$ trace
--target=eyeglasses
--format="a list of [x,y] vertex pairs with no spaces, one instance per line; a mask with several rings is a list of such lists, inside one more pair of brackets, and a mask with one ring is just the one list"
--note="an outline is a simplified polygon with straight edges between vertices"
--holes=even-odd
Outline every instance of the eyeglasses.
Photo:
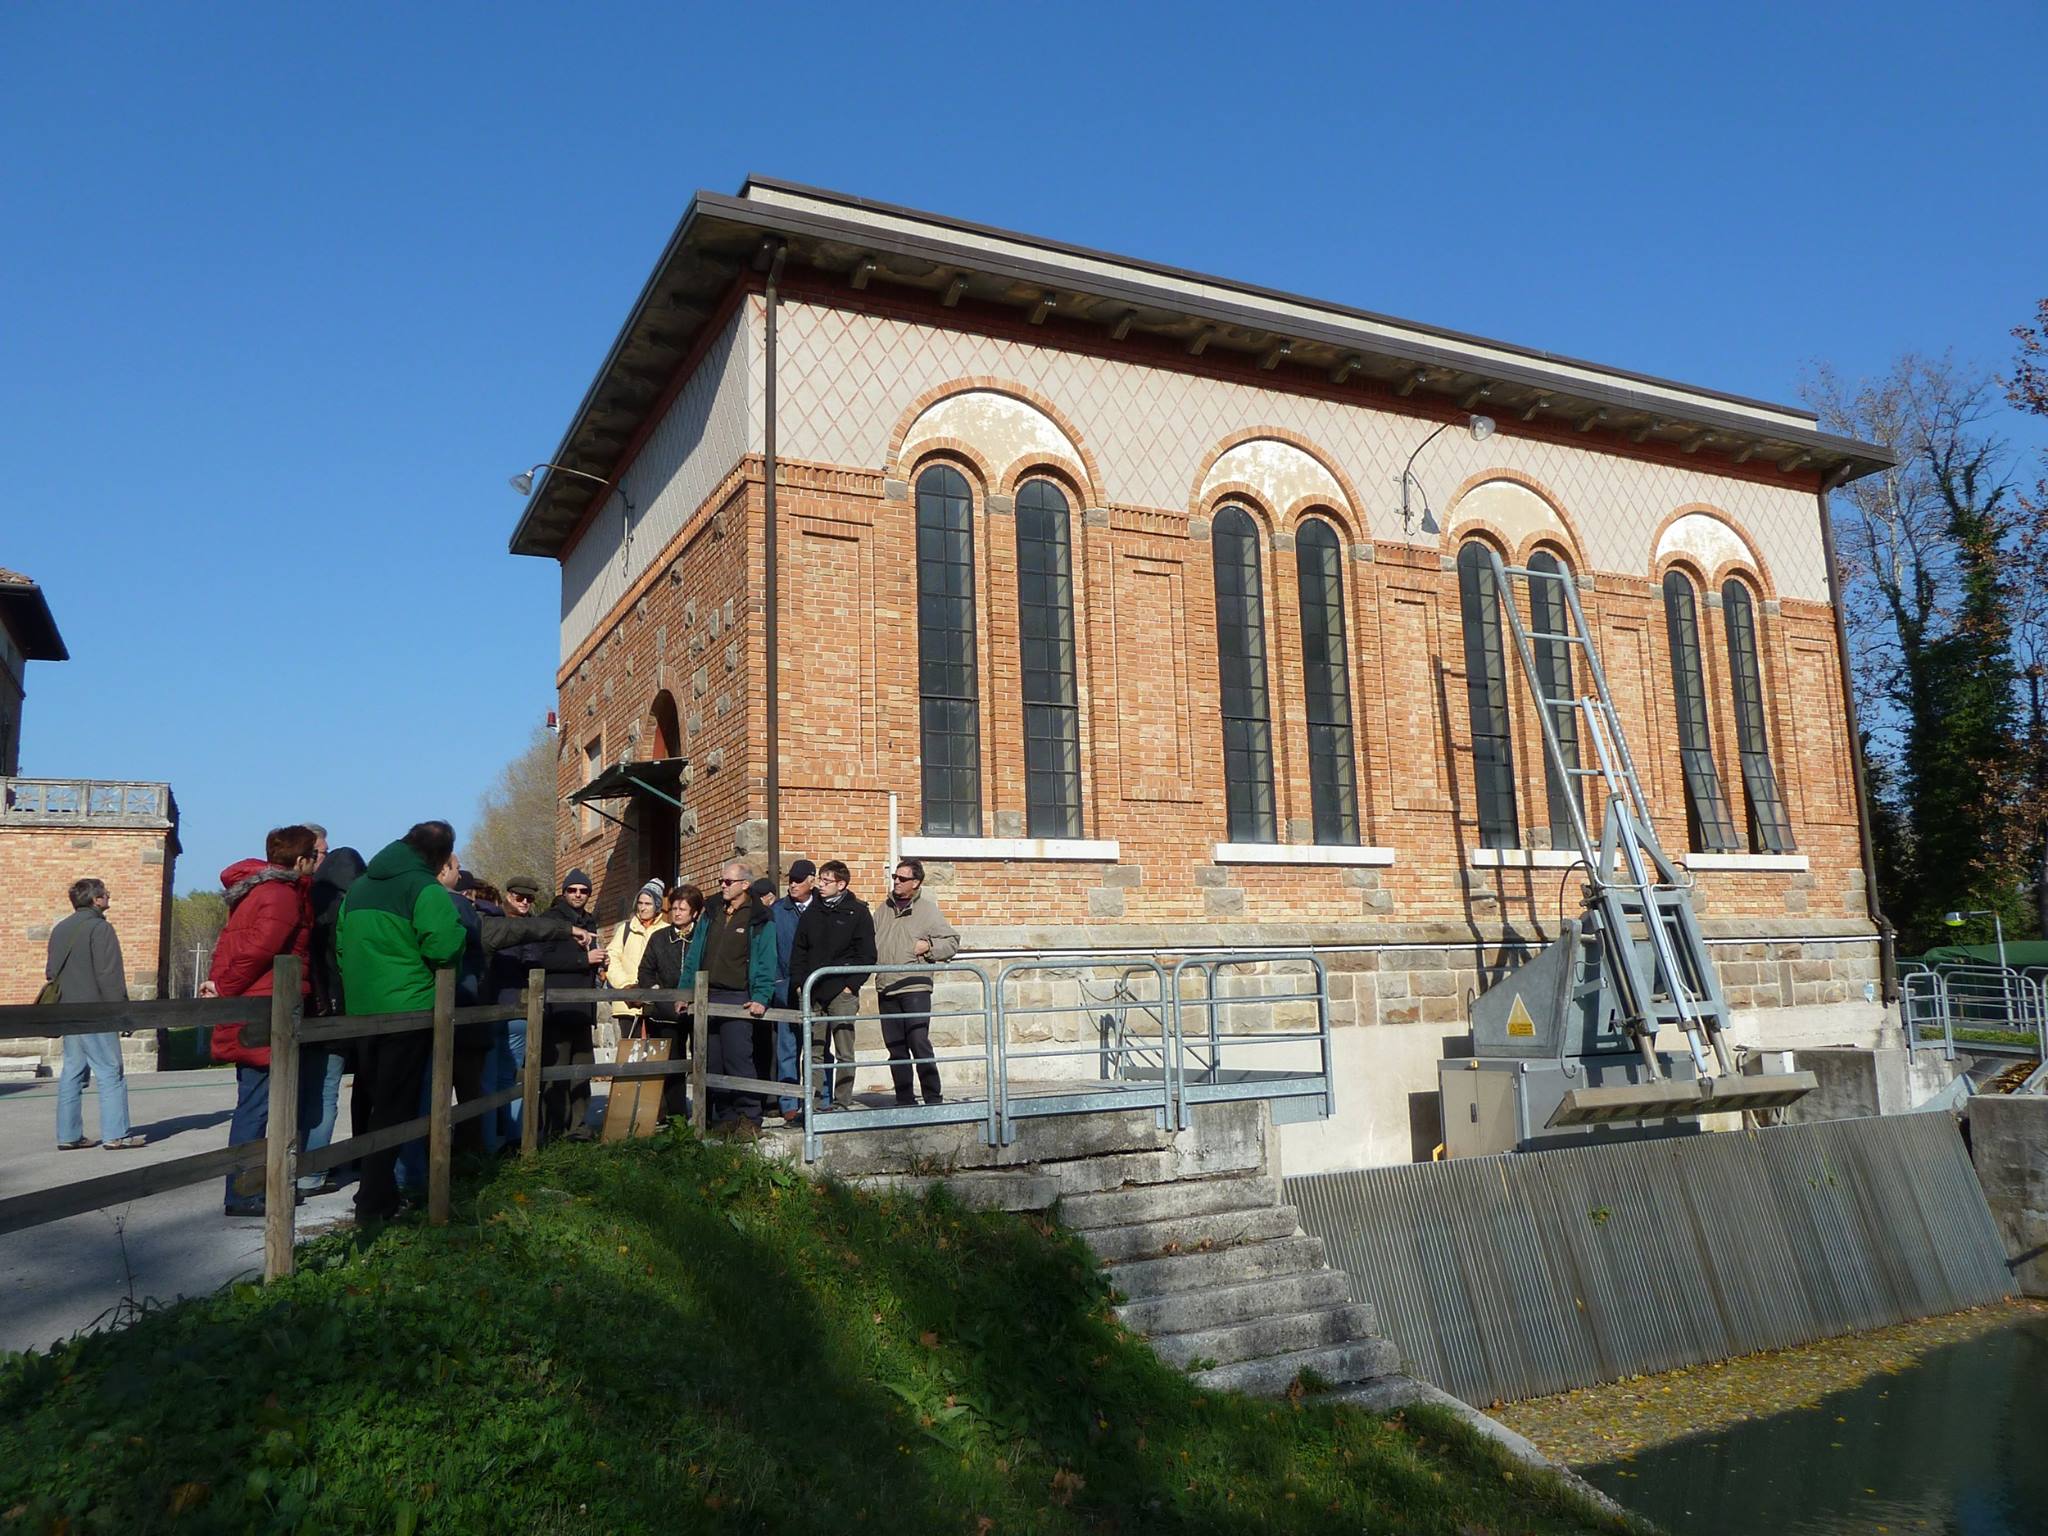
[[720,884],[726,886],[737,884],[744,884],[748,883],[745,877],[721,877]]
[[589,895],[591,891],[591,887],[578,885],[576,886],[569,886],[564,888],[564,894],[572,895],[577,894]]
[[898,883],[914,883],[918,880],[915,875],[904,873],[897,873],[893,876],[893,880]]

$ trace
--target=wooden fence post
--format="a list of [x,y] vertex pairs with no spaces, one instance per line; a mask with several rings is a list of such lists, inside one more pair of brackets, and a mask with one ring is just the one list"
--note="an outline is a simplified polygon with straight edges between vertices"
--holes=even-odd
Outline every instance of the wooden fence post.
[[707,1070],[709,989],[707,972],[700,967],[696,975],[692,1030],[692,1059],[690,1069],[691,1103],[691,1124],[698,1133],[704,1133],[708,1123],[708,1095],[705,1083]]
[[540,1134],[540,1075],[543,1057],[543,1036],[545,984],[545,971],[536,968],[528,971],[526,995],[527,1013],[526,1056],[522,1074],[522,1157],[531,1158],[538,1153]]
[[265,1155],[265,1214],[264,1243],[266,1283],[292,1274],[294,1266],[299,1060],[296,1025],[301,1005],[301,965],[294,954],[277,956],[272,966],[269,1090]]
[[436,970],[432,1022],[432,1044],[428,1144],[428,1218],[431,1225],[445,1225],[449,1221],[452,1143],[451,1109],[455,968],[449,965]]

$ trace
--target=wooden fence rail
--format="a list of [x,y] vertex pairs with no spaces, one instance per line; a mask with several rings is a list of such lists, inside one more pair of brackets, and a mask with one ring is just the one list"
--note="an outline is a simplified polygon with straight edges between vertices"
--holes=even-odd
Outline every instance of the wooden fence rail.
[[[714,1017],[800,1023],[799,1010],[769,1009],[758,1015],[741,1005],[710,1003],[708,981],[701,973],[692,989],[547,988],[544,972],[533,969],[518,1003],[454,1007],[454,970],[437,971],[434,1005],[420,1012],[314,1018],[303,1017],[300,962],[283,955],[273,962],[271,996],[79,1004],[0,1006],[0,1040],[269,1022],[271,1056],[268,1118],[264,1140],[181,1157],[0,1200],[0,1236],[259,1167],[265,1175],[265,1281],[292,1274],[294,1263],[296,1180],[425,1137],[428,1151],[428,1221],[442,1226],[450,1217],[453,1129],[516,1102],[523,1103],[522,1157],[538,1154],[542,1085],[603,1078],[634,1079],[689,1075],[692,1126],[706,1128],[709,1090],[802,1096],[798,1085],[707,1072],[709,1021]],[[420,1031],[432,1031],[428,1115],[299,1153],[298,1089],[301,1047]],[[689,1004],[692,1024],[691,1054],[684,1060],[543,1066],[545,1009],[549,1003]],[[451,1106],[454,1032],[458,1026],[525,1019],[529,1047],[518,1085]]]

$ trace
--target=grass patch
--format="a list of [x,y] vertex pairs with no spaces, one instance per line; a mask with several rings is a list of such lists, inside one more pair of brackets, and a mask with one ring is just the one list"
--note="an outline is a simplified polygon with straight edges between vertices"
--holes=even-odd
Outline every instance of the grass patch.
[[873,1197],[678,1133],[648,1143],[556,1149],[463,1190],[455,1224],[331,1236],[302,1249],[300,1274],[269,1289],[248,1284],[147,1315],[127,1329],[0,1361],[0,1532],[307,1531],[773,1531],[1010,1533],[1087,1531],[1552,1533],[1615,1529],[1558,1483],[1512,1464],[1449,1416],[1419,1409],[1387,1420],[1298,1397],[1276,1404],[1201,1392],[1113,1322],[1106,1284],[1077,1240],[1040,1221],[965,1212],[946,1198]]

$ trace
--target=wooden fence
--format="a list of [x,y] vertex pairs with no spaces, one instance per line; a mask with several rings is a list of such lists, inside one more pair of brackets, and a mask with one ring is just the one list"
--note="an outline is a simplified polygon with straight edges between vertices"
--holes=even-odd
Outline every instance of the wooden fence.
[[[755,1017],[742,1005],[712,1004],[703,973],[692,990],[586,988],[547,990],[544,972],[532,970],[519,1003],[455,1007],[453,970],[437,971],[434,1006],[421,1012],[304,1018],[300,962],[286,955],[273,963],[271,996],[116,1003],[0,1006],[0,1039],[40,1038],[169,1028],[269,1022],[271,1053],[268,1127],[263,1140],[189,1155],[0,1200],[0,1236],[262,1166],[265,1192],[265,1280],[293,1272],[296,1178],[301,1174],[324,1172],[424,1136],[428,1152],[427,1220],[437,1226],[449,1221],[453,1128],[523,1099],[522,1156],[533,1157],[539,1148],[540,1100],[543,1084],[689,1074],[692,1124],[701,1132],[707,1124],[707,1089],[802,1097],[797,1085],[706,1073],[708,1028],[711,1017]],[[300,1047],[431,1030],[428,1114],[354,1136],[301,1156],[298,1105]],[[692,1017],[692,1053],[687,1060],[544,1067],[544,1013],[549,1003],[689,1004]],[[519,1019],[527,1021],[527,1056],[520,1084],[452,1106],[455,1029]],[[800,1022],[795,1010],[769,1009],[759,1017],[775,1022]]]

